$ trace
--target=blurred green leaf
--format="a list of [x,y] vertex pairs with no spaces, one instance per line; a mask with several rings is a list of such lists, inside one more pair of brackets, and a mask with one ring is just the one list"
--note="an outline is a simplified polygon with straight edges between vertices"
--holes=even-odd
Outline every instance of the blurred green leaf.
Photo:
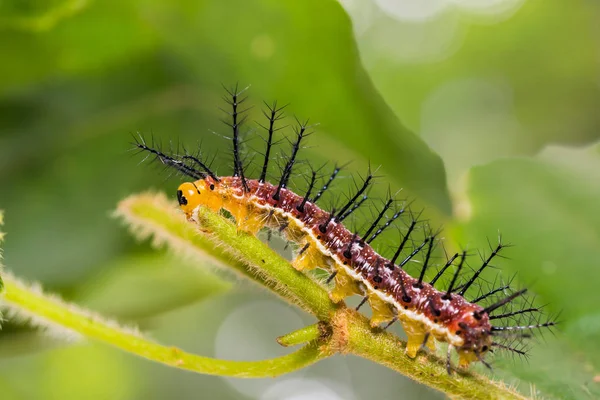
[[[600,97],[598,86],[598,56],[599,36],[591,26],[595,26],[599,11],[597,3],[583,0],[567,2],[522,1],[506,16],[491,15],[487,19],[466,11],[477,2],[454,5],[427,21],[396,20],[384,14],[368,1],[356,12],[355,19],[359,23],[358,42],[367,70],[386,101],[407,126],[422,135],[423,139],[443,157],[449,174],[461,175],[472,166],[491,161],[504,156],[534,154],[547,144],[556,143],[582,144],[594,142],[599,138],[600,113],[596,112]],[[450,186],[457,185],[456,179],[451,179]],[[418,57],[430,53],[429,58]]]
[[[118,69],[130,60],[155,48],[157,39],[153,32],[140,16],[134,2],[113,0],[101,1],[81,0],[57,0],[43,4],[29,1],[24,3],[12,0],[0,3],[13,11],[0,17],[0,55],[3,61],[0,65],[0,93],[14,93],[24,89],[19,85],[42,84],[56,78],[72,78],[82,74],[94,74],[110,68]],[[1,29],[5,26],[13,26],[22,30]],[[43,29],[43,32],[30,32]]]
[[[440,159],[413,133],[403,126],[376,91],[361,64],[353,38],[350,21],[340,5],[334,1],[311,0],[300,2],[275,2],[271,0],[236,0],[229,3],[229,7],[221,7],[219,3],[207,1],[188,4],[176,3],[156,3],[146,6],[146,14],[152,23],[191,71],[202,70],[202,74],[194,74],[191,79],[213,90],[208,95],[216,100],[222,93],[221,82],[230,85],[238,81],[241,85],[252,84],[251,96],[259,101],[290,103],[289,113],[319,124],[319,134],[311,139],[313,150],[329,160],[336,160],[339,154],[350,155],[349,159],[369,160],[373,166],[380,166],[397,186],[406,188],[426,203],[434,206],[443,213],[450,214],[450,203],[446,188],[444,168]],[[349,161],[347,157],[339,162]]]
[[2,390],[2,398],[7,400],[30,399],[45,399],[49,400],[71,398],[95,400],[106,399],[129,399],[137,395],[136,372],[127,361],[128,355],[117,350],[98,345],[77,345],[68,347],[56,348],[39,354],[33,357],[25,357],[14,359],[5,359],[0,362],[0,373],[8,379],[7,393]]
[[[6,94],[0,101],[0,179],[12,189],[0,192],[0,201],[8,212],[7,225],[12,237],[7,243],[7,256],[14,270],[22,276],[66,289],[131,245],[116,224],[105,217],[117,201],[129,193],[153,187],[162,187],[172,194],[179,181],[166,182],[167,173],[157,178],[157,166],[137,166],[141,159],[128,152],[134,131],[151,132],[164,143],[180,141],[192,149],[199,139],[206,154],[221,153],[229,144],[209,130],[227,134],[219,120],[223,81],[252,83],[254,105],[266,100],[292,101],[289,112],[321,123],[318,134],[311,137],[312,150],[306,151],[323,159],[344,162],[356,159],[362,168],[368,158],[374,167],[382,164],[397,185],[411,190],[416,197],[446,213],[450,212],[442,162],[417,137],[403,127],[379,97],[360,66],[348,20],[338,3],[311,1],[291,5],[264,1],[238,2],[235,14],[213,2],[187,3],[125,3],[116,14],[110,3],[95,2],[79,15],[68,20],[42,36],[15,36],[29,44],[1,47],[9,63],[22,61],[40,45],[45,51],[61,46],[37,65],[2,65],[8,70],[0,75],[13,86],[23,80],[34,83],[36,79],[28,74],[28,68],[40,68],[45,77],[55,76],[49,83]],[[229,174],[228,157],[217,157],[218,172]],[[228,26],[233,30],[219,35],[222,19],[235,18]],[[260,11],[260,22],[246,18],[254,7]],[[309,19],[315,27],[298,36]],[[156,49],[155,38],[163,37],[164,48]],[[272,52],[255,48],[273,45]],[[306,81],[314,81],[314,88],[305,88]],[[34,195],[23,196],[34,188]]]
[[78,295],[75,296],[77,303],[104,314],[127,319],[138,319],[151,316],[174,309],[222,292],[230,288],[231,284],[224,281],[209,272],[172,256],[141,255],[122,258],[104,267],[102,275],[91,282],[78,288]]
[[0,3],[0,29],[5,28],[9,28],[36,31],[40,31],[52,28],[56,24],[62,19],[70,16],[76,13],[82,9],[88,4],[89,0],[47,0],[43,1],[29,0],[5,0]]
[[[473,243],[482,247],[487,245],[482,239],[486,237],[495,238],[499,229],[506,241],[517,244],[504,253],[512,260],[501,263],[503,271],[518,272],[518,280],[528,285],[540,298],[540,303],[547,303],[546,311],[556,313],[562,310],[560,329],[555,342],[539,345],[527,368],[521,367],[510,368],[518,375],[536,384],[537,388],[545,388],[548,394],[558,393],[559,387],[565,397],[581,398],[585,386],[596,394],[600,393],[598,386],[588,386],[600,369],[600,350],[597,345],[597,339],[600,335],[597,306],[600,302],[598,287],[600,280],[600,215],[597,208],[600,200],[600,152],[600,145],[582,149],[549,148],[536,158],[514,158],[494,162],[485,166],[473,168],[470,174],[468,196],[472,210],[471,219],[463,224],[463,243]],[[564,375],[565,369],[573,373]],[[545,371],[539,375],[534,371]]]

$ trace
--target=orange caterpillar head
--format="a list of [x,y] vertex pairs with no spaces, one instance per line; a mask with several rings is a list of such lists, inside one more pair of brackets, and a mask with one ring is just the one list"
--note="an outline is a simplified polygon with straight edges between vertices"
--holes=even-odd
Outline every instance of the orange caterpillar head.
[[222,205],[222,199],[218,189],[219,182],[209,176],[208,177],[192,182],[186,182],[180,185],[177,191],[177,198],[180,206],[188,218],[191,218],[193,211],[200,205],[206,206],[215,211],[218,211]]
[[454,327],[454,333],[462,337],[464,341],[463,345],[457,349],[460,357],[459,365],[464,368],[471,362],[480,360],[485,364],[483,357],[491,348],[493,344],[491,328],[488,315],[478,310],[473,312],[469,309],[459,320]]

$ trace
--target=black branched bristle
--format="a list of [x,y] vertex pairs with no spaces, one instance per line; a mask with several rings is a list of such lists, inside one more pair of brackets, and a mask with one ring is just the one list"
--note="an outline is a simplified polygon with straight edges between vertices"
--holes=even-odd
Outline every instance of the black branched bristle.
[[518,331],[523,330],[530,330],[539,328],[550,327],[557,325],[557,323],[553,321],[549,321],[543,323],[527,325],[509,326],[492,326],[492,332]]
[[486,361],[484,359],[480,353],[476,351],[474,353],[479,361],[487,368],[491,371],[493,371],[492,366]]
[[483,270],[489,265],[491,261],[499,252],[504,247],[500,242],[495,249],[491,253],[488,258],[484,261],[482,265],[468,281],[464,284],[462,288],[458,293],[462,297],[469,288],[477,279]]
[[355,202],[367,189],[371,183],[373,176],[370,171],[369,171],[361,187],[357,191],[355,195],[341,208],[336,217],[337,220],[349,210]]
[[430,285],[434,286],[437,281],[452,264],[454,261],[459,255],[459,253],[455,253],[446,263],[438,272],[434,278],[430,281]]
[[269,121],[268,127],[258,124],[262,127],[267,130],[268,134],[266,144],[266,148],[264,156],[264,161],[259,179],[259,182],[265,182],[268,166],[270,159],[271,152],[273,144],[273,136],[276,131],[282,128],[275,128],[275,123],[280,120],[284,118],[283,110],[287,105],[277,108],[277,102],[275,101],[271,107],[266,103],[264,104],[268,107],[268,112],[263,110],[263,114]]
[[363,245],[365,242],[365,238],[369,237],[370,234],[375,230],[379,223],[379,222],[384,216],[386,212],[392,205],[394,201],[391,197],[384,205],[384,206],[373,223],[371,225],[363,237],[362,241],[361,242]]
[[518,297],[524,295],[527,291],[526,287],[512,294],[493,304],[484,308],[483,312],[489,314],[500,307],[504,306],[504,305],[509,303]]
[[522,343],[520,339],[513,339],[507,344],[501,343],[495,341],[491,343],[492,348],[497,348],[504,351],[507,351],[519,357],[529,358],[528,352],[529,348],[524,344]]
[[460,273],[461,270],[463,266],[467,255],[466,251],[463,251],[460,257],[460,261],[458,266],[454,274],[451,282],[449,286],[447,291],[442,298],[445,299],[451,299],[452,294],[451,293]]
[[232,132],[233,154],[234,158],[233,163],[233,176],[240,176],[244,190],[245,192],[249,191],[248,185],[245,177],[243,164],[240,157],[239,128],[246,121],[246,116],[241,116],[249,109],[239,110],[238,107],[248,99],[245,97],[240,99],[240,95],[248,89],[248,87],[238,92],[238,84],[231,90],[230,90],[223,86],[230,98],[224,98],[225,102],[231,106],[232,110],[231,112],[224,110],[222,110],[232,118],[232,122],[223,121],[225,124],[232,128]]
[[429,236],[424,241],[409,254],[399,265],[400,268],[403,268],[405,264],[409,262],[416,254],[420,252],[420,250],[432,240]]
[[482,294],[473,300],[472,299],[472,303],[477,303],[487,298],[496,294],[496,293],[503,292],[511,288],[510,283],[488,291]]
[[421,288],[423,287],[422,283],[431,257],[432,251],[434,247],[435,241],[435,235],[433,235],[429,237],[429,244],[425,259],[422,266],[418,281],[413,285],[416,287]]
[[502,314],[490,316],[489,318],[490,320],[507,318],[527,313],[539,312],[541,308],[531,307],[533,308],[528,308]]
[[149,153],[147,157],[142,160],[142,163],[149,156],[154,155],[156,160],[160,161],[162,164],[173,168],[184,175],[191,177],[197,180],[206,178],[209,174],[208,172],[200,171],[186,164],[183,160],[179,159],[172,155],[167,154],[162,151],[156,145],[148,146],[142,136],[133,138],[135,141],[134,146],[141,150]]
[[296,159],[298,152],[301,147],[300,145],[302,140],[310,134],[306,132],[308,121],[302,123],[298,121],[298,125],[295,129],[296,136],[296,140],[292,144],[292,152],[285,166],[276,191],[274,195],[273,194],[273,199],[278,201],[281,190],[286,187],[290,179],[294,164],[296,163]]
[[379,227],[375,233],[368,239],[365,242],[370,243],[374,240],[387,228],[392,224],[402,215],[403,215],[407,208],[403,207],[402,208],[393,214],[383,225]]
[[182,156],[182,160],[189,160],[196,164],[201,168],[205,170],[208,175],[216,181],[219,181],[219,179],[206,163],[202,162],[197,156],[187,154],[189,155]]
[[309,186],[304,197],[302,201],[296,208],[298,211],[303,213],[305,210],[305,206],[315,185],[316,177],[317,174],[315,170],[311,170],[311,177],[310,181]]
[[354,203],[355,204],[342,215],[337,218],[338,222],[341,222],[349,216],[361,206],[368,198],[368,197],[365,193],[360,200]]
[[331,185],[343,167],[335,165],[333,170],[331,174],[328,179],[319,191],[312,200],[313,203],[316,203],[318,201]]
[[404,236],[402,241],[391,259],[389,265],[393,266],[400,255],[406,244],[412,232],[416,226],[417,222],[417,219],[413,219],[407,231]]

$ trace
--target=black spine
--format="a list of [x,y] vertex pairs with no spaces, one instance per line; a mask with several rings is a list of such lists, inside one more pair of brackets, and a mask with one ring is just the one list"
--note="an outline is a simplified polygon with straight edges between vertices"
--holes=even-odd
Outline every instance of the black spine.
[[268,166],[270,158],[270,153],[272,148],[273,142],[273,134],[279,129],[275,129],[275,123],[279,120],[283,118],[283,113],[282,111],[285,106],[277,108],[277,102],[274,102],[273,106],[267,106],[269,110],[269,114],[263,110],[263,115],[268,118],[269,122],[268,128],[263,126],[268,132],[268,136],[266,144],[266,148],[263,166],[261,172],[259,180],[261,183],[265,182]]
[[402,251],[417,223],[416,219],[413,219],[401,243],[390,261],[390,265],[394,265],[395,263]]
[[458,266],[455,272],[452,280],[446,293],[441,297],[444,299],[451,299],[451,293],[460,273],[461,270],[467,256],[466,251],[462,251],[461,258]]
[[430,240],[430,238],[428,237],[416,248],[415,248],[411,254],[402,261],[399,265],[400,268],[404,268],[402,267],[411,260],[416,254],[420,252],[420,251]]
[[444,273],[459,255],[458,253],[455,253],[446,263],[440,270],[432,280],[429,284],[433,286],[437,281]]
[[155,156],[161,163],[165,165],[173,168],[181,173],[185,175],[193,178],[197,180],[206,178],[208,176],[207,173],[197,170],[185,164],[184,162],[164,153],[158,149],[151,147],[147,146],[143,138],[140,136],[138,142],[137,138],[134,144],[139,150],[145,151]]
[[415,287],[422,288],[423,286],[422,284],[424,276],[430,260],[432,251],[435,243],[434,236],[430,236],[429,239],[429,245],[425,260],[417,283],[415,283]]
[[362,186],[357,192],[346,204],[339,212],[337,217],[336,218],[339,222],[339,217],[341,217],[366,190],[368,187],[373,177],[371,173],[369,172],[365,180],[364,181]]
[[383,217],[384,216],[386,211],[390,208],[393,202],[393,199],[389,199],[386,203],[374,222],[373,222],[368,230],[363,237],[363,245],[364,243],[364,238],[368,237],[377,226],[379,222]]
[[519,291],[518,291],[495,303],[485,308],[482,312],[485,313],[489,314],[498,308],[512,301],[516,298],[521,296],[527,292],[527,289],[523,289]]
[[352,208],[348,209],[345,213],[338,218],[338,221],[341,222],[355,211],[368,199],[368,195],[363,195],[361,199],[352,206]]
[[462,288],[458,294],[462,296],[463,296],[468,289],[475,281],[484,269],[488,266],[491,261],[498,253],[503,247],[503,245],[502,244],[498,244],[496,248],[484,262],[482,265],[475,273],[471,278]]
[[338,167],[336,164],[332,173],[327,181],[312,200],[313,203],[316,203],[325,192],[331,185],[335,178],[336,178],[342,167]]
[[232,133],[233,153],[234,157],[233,164],[233,176],[239,176],[242,182],[243,188],[245,192],[249,191],[246,179],[244,174],[244,170],[240,155],[239,140],[239,128],[245,121],[246,117],[239,118],[239,116],[247,110],[238,111],[238,107],[248,98],[239,99],[240,95],[247,89],[238,92],[238,85],[236,84],[235,88],[232,90],[225,89],[232,100],[226,99],[226,101],[232,108],[231,113],[225,112],[232,117],[232,123],[224,122],[232,128]]
[[384,224],[367,240],[367,243],[371,243],[374,240],[388,227],[398,218],[405,212],[405,208],[402,208],[402,209],[398,211]]
[[300,148],[301,141],[307,136],[306,130],[307,126],[306,123],[300,124],[299,122],[299,126],[296,130],[296,141],[292,144],[292,153],[286,164],[276,191],[272,198],[275,200],[279,200],[280,191],[287,186],[290,177],[295,163],[297,154]]
[[303,213],[305,211],[304,208],[308,200],[315,183],[316,179],[316,171],[313,170],[312,173],[310,183],[306,193],[302,201],[296,208],[298,211]]

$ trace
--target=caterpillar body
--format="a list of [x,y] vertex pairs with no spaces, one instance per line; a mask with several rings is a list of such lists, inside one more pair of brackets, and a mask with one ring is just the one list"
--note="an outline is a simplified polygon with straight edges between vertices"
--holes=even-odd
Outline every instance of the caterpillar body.
[[[367,199],[366,192],[374,177],[369,173],[354,195],[339,208],[328,211],[321,209],[316,203],[338,175],[340,168],[336,167],[318,192],[312,195],[316,188],[317,172],[311,169],[310,183],[303,196],[287,188],[303,141],[308,136],[306,123],[298,122],[291,145],[291,151],[277,185],[266,180],[276,123],[283,117],[282,109],[273,104],[265,113],[269,124],[265,128],[268,133],[264,162],[258,179],[248,179],[240,154],[240,126],[244,120],[238,107],[244,100],[236,89],[228,92],[229,99],[233,148],[233,175],[219,176],[197,155],[169,154],[146,143],[142,137],[135,146],[153,156],[162,163],[193,179],[180,185],[176,193],[179,204],[189,221],[197,221],[198,207],[207,207],[215,211],[227,210],[235,220],[239,230],[256,234],[265,227],[277,230],[299,247],[291,266],[301,271],[322,268],[331,272],[327,282],[335,281],[330,296],[335,303],[355,294],[365,296],[359,307],[367,301],[372,309],[371,325],[375,327],[400,321],[408,338],[406,352],[409,357],[415,357],[422,346],[435,350],[435,340],[448,343],[447,369],[451,371],[451,350],[456,348],[461,368],[477,360],[490,367],[484,356],[496,348],[526,356],[525,348],[515,343],[530,336],[528,331],[555,325],[553,320],[540,321],[541,310],[527,301],[518,305],[517,299],[523,299],[527,289],[513,291],[508,284],[491,288],[469,302],[464,296],[468,289],[479,279],[482,272],[505,246],[499,243],[469,278],[458,283],[468,256],[466,252],[456,253],[445,262],[431,281],[425,282],[425,272],[430,267],[432,251],[439,241],[436,233],[428,232],[425,239],[413,245],[411,236],[421,223],[413,217],[391,259],[377,253],[370,243],[384,230],[404,215],[413,215],[404,206],[390,217],[386,215],[394,203],[393,198],[388,200],[365,234],[352,233],[344,224],[344,220]],[[418,256],[423,260],[419,278],[411,277],[403,267]],[[454,271],[449,285],[442,291],[435,287],[440,277],[452,267]],[[527,323],[512,325],[494,325],[492,321],[513,320],[527,316]]]

